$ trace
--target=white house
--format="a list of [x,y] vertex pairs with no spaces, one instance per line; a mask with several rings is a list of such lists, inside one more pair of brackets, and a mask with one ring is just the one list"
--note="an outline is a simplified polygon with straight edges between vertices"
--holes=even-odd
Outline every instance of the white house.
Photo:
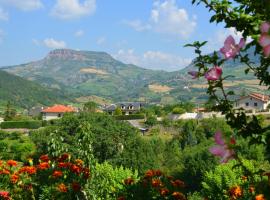
[[65,113],[76,112],[77,112],[76,109],[70,106],[59,105],[55,105],[51,107],[49,107],[41,111],[43,119],[44,120],[49,120],[61,118]]
[[0,117],[0,123],[4,122],[4,118]]
[[261,111],[262,110],[266,110],[269,104],[270,104],[270,100],[268,95],[261,94],[257,93],[250,93],[249,95],[241,97],[241,98],[236,101],[235,106],[237,108],[242,108],[246,110],[257,110]]

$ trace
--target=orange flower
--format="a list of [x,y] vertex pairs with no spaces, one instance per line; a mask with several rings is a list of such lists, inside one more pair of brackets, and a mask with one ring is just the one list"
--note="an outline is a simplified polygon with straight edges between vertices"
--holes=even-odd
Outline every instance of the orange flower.
[[154,176],[154,171],[152,170],[148,170],[147,172],[146,170],[145,176],[146,178],[150,178]]
[[43,162],[48,162],[49,160],[49,156],[47,155],[41,155],[39,159]]
[[249,192],[252,193],[256,192],[255,191],[255,190],[254,186],[250,186],[249,188]]
[[50,167],[48,162],[43,162],[38,165],[38,169],[42,170],[46,170],[46,169],[50,168]]
[[6,169],[2,169],[0,172],[0,174],[2,174],[9,175],[10,173],[10,171]]
[[175,187],[184,187],[185,185],[186,184],[182,181],[178,179],[174,181],[171,181],[171,184]]
[[161,176],[162,174],[163,173],[159,170],[155,170],[154,172],[156,176]]
[[82,166],[84,162],[80,159],[76,159],[75,162],[77,165]]
[[58,164],[58,168],[66,168],[70,166],[70,163],[60,162]]
[[167,188],[164,188],[160,189],[160,195],[165,196],[167,196],[169,194],[169,190]]
[[132,178],[128,178],[124,180],[125,185],[130,185],[134,183],[134,180]]
[[152,185],[153,187],[157,187],[161,185],[161,181],[158,179],[153,179],[152,181]]
[[81,187],[79,183],[77,182],[73,182],[72,185],[72,189],[75,191],[80,191]]
[[184,195],[180,192],[173,192],[172,197],[173,195],[174,199],[179,200],[185,200],[186,199]]
[[52,178],[57,178],[63,176],[63,175],[62,171],[54,171],[52,176],[54,177]]
[[232,187],[229,191],[229,193],[231,197],[236,199],[237,198],[241,197],[243,193],[241,187],[239,186],[236,186]]
[[17,166],[17,162],[13,160],[8,160],[7,163],[8,166],[12,167],[13,166]]
[[64,183],[62,183],[58,185],[57,189],[61,192],[67,192],[68,190],[68,189]]
[[19,178],[19,176],[15,174],[11,175],[10,179],[11,183],[15,184],[16,183],[18,182]]
[[80,173],[82,169],[78,166],[74,164],[73,164],[70,169],[73,173],[78,174],[76,175],[80,174]]
[[25,173],[25,172],[29,174],[30,175],[31,175],[36,173],[36,168],[32,166],[26,166],[22,167],[19,171],[19,173]]
[[255,200],[265,200],[264,195],[262,194],[258,194],[260,195],[256,195]]

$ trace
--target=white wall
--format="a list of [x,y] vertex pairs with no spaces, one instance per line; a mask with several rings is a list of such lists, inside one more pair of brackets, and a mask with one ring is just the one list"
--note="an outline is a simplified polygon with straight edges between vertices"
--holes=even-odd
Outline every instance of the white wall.
[[[236,102],[236,107],[239,108],[243,108],[247,110],[253,110],[251,109],[258,110],[263,110],[267,109],[267,107],[269,103],[270,102],[266,103],[261,101],[257,99],[251,97],[247,97],[242,99],[241,99]],[[257,106],[254,105],[254,103],[257,103]],[[246,106],[246,104],[247,103],[250,105]]]
[[[61,118],[63,115],[63,113],[43,113],[43,120],[49,120]],[[60,116],[61,117],[58,116],[59,114]]]
[[4,118],[0,117],[0,122],[1,124],[4,120]]

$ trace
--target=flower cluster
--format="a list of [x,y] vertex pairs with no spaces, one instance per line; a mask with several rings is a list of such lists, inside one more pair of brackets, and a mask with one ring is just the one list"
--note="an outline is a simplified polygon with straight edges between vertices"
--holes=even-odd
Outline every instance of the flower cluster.
[[248,190],[246,190],[242,187],[238,186],[234,186],[230,188],[228,192],[228,197],[229,195],[230,200],[245,199],[249,199],[262,200],[266,200],[266,199],[263,194],[255,194],[255,188],[252,186],[250,186],[249,185]]
[[269,57],[270,53],[270,37],[269,33],[270,27],[270,23],[268,22],[263,22],[260,27],[261,34],[259,39],[259,43],[263,48],[263,52],[266,57]]
[[0,180],[3,180],[7,181],[2,184],[6,186],[4,191],[0,191],[0,199],[12,199],[13,195],[18,195],[18,190],[22,196],[36,194],[37,191],[41,191],[41,188],[46,188],[46,187],[51,189],[52,194],[59,195],[67,195],[71,196],[77,193],[81,193],[85,183],[90,176],[90,171],[88,167],[84,166],[84,162],[80,159],[72,160],[70,154],[64,154],[57,158],[52,159],[47,155],[42,155],[39,159],[38,164],[34,165],[32,159],[30,159],[28,164],[23,166],[23,163],[19,163],[13,160],[4,161],[0,161]]
[[118,199],[119,200],[136,199],[153,199],[151,198],[160,199],[168,199],[181,200],[185,200],[186,198],[182,191],[185,186],[184,182],[178,179],[175,179],[171,176],[167,176],[162,172],[159,170],[148,170],[142,178],[137,182],[131,178],[126,179],[123,181],[126,188],[127,188],[127,192],[125,195],[121,195]]

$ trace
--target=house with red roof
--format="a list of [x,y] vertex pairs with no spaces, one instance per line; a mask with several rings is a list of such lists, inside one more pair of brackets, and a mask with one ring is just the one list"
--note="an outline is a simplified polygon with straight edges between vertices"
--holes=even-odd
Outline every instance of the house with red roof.
[[71,106],[59,105],[55,105],[51,107],[48,107],[44,109],[41,111],[43,119],[43,120],[47,120],[58,119],[62,117],[65,113],[78,112],[75,108]]
[[267,110],[270,103],[270,99],[268,95],[257,93],[250,93],[249,95],[245,96],[242,97],[237,100],[235,106],[237,108],[242,108],[246,110],[254,110],[258,111]]

